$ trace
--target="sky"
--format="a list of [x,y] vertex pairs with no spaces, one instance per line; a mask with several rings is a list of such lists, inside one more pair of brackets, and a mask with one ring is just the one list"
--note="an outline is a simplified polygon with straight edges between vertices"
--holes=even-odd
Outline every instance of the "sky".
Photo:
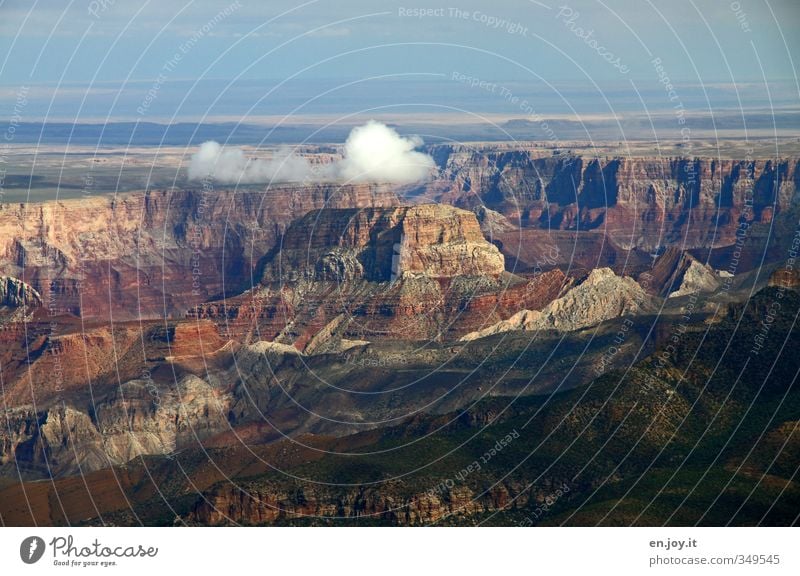
[[530,112],[522,103],[550,113],[605,113],[607,109],[693,107],[792,107],[799,102],[796,65],[800,63],[800,3],[796,0],[558,0],[465,0],[444,3],[349,0],[339,1],[165,0],[0,0],[0,86],[5,118],[13,115],[23,99],[28,117],[69,119],[114,118],[161,120],[176,117],[230,117],[260,114],[345,114],[372,109],[402,111]]

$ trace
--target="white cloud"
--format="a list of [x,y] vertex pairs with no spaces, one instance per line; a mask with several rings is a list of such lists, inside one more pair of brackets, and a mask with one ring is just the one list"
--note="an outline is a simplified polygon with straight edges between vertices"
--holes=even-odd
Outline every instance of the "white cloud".
[[351,132],[345,144],[344,159],[339,163],[338,172],[342,179],[357,181],[378,181],[396,183],[411,183],[427,179],[435,164],[431,156],[414,150],[423,144],[422,138],[416,137],[404,138],[391,128],[379,122],[371,121],[364,125],[354,128]]
[[312,170],[308,160],[291,153],[288,149],[280,151],[270,160],[247,158],[241,148],[224,148],[215,141],[204,142],[191,159],[187,174],[191,181],[208,177],[221,183],[245,183],[335,180],[351,182],[377,182],[406,184],[427,180],[435,164],[431,156],[414,150],[423,143],[419,137],[403,137],[390,127],[375,121],[371,121],[352,130],[345,143],[343,158],[321,169]]
[[304,179],[309,173],[310,168],[307,160],[291,153],[288,149],[279,151],[271,160],[257,159],[248,159],[240,148],[224,148],[218,143],[214,141],[209,141],[202,144],[199,151],[193,155],[188,170],[188,176],[191,181],[210,177],[218,182],[231,183],[252,183],[278,181],[296,181]]

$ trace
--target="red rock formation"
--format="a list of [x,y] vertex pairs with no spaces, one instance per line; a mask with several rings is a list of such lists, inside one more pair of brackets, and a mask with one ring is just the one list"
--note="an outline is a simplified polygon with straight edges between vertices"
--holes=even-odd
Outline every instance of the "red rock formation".
[[458,276],[481,276],[498,277],[504,270],[503,259],[496,247],[485,241],[474,213],[442,205],[421,205],[407,207],[312,211],[289,228],[281,241],[277,257],[270,261],[263,275],[266,282],[293,281],[302,277],[323,281],[343,282],[360,278],[372,281],[386,281],[407,276],[421,275],[431,278],[450,278]]
[[188,307],[225,292],[236,293],[248,285],[257,262],[275,243],[291,221],[314,209],[327,206],[360,207],[398,204],[392,189],[379,185],[330,185],[274,187],[264,191],[221,190],[163,190],[94,197],[37,204],[0,206],[0,272],[30,283],[55,314],[74,313],[90,320],[157,318],[173,315],[181,316]]
[[[259,260],[271,250],[291,222],[312,210],[327,207],[356,208],[399,204],[395,189],[378,185],[320,185],[287,185],[262,191],[221,189],[153,191],[26,205],[7,205],[0,207],[0,273],[23,280],[39,293],[46,306],[56,312],[78,314],[90,320],[179,317],[192,306],[224,294],[233,295],[252,285]],[[714,249],[722,255],[735,242],[739,219],[752,224],[747,235],[748,254],[741,256],[741,270],[756,261],[750,254],[768,240],[760,229],[792,208],[800,186],[800,163],[796,160],[727,160],[672,158],[583,158],[569,155],[545,156],[542,150],[509,149],[501,145],[477,153],[463,146],[432,146],[431,151],[441,167],[439,177],[416,191],[419,196],[467,208],[480,208],[486,233],[501,243],[510,269],[534,268],[539,260],[535,247],[541,239],[528,230],[577,231],[572,245],[581,256],[574,259],[584,267],[614,266],[634,248],[650,251],[672,245],[688,248]],[[376,250],[380,258],[398,242],[389,234]],[[510,221],[524,227],[519,234],[507,228]],[[587,230],[600,236],[580,237]],[[562,242],[562,257],[570,247]],[[418,269],[427,265],[421,260],[414,264]],[[321,267],[339,265],[335,260]]]
[[767,223],[778,214],[790,208],[800,189],[800,163],[797,159],[763,160],[730,160],[675,158],[613,158],[595,159],[569,155],[545,156],[542,150],[492,150],[477,152],[466,147],[444,145],[433,149],[442,166],[442,179],[450,184],[443,187],[441,179],[429,187],[427,197],[466,207],[484,205],[527,227],[604,231],[616,245],[624,248],[639,247],[647,250],[678,243],[685,248],[720,247],[734,243],[737,221],[741,217],[750,222]]
[[423,525],[437,522],[449,516],[467,516],[514,507],[522,508],[537,498],[537,493],[520,482],[499,483],[485,490],[475,490],[465,486],[446,488],[440,491],[410,492],[401,485],[390,482],[380,486],[339,489],[322,486],[282,487],[265,484],[258,486],[235,486],[227,484],[213,490],[200,500],[186,520],[204,525],[239,524],[271,524],[281,520],[304,518],[308,519],[357,518],[380,520],[399,525]]
[[235,336],[246,338],[255,334],[302,348],[321,330],[336,319],[338,336],[348,339],[443,339],[470,331],[487,323],[508,317],[522,306],[541,307],[557,296],[567,282],[564,274],[557,270],[527,279],[505,273],[503,258],[496,247],[484,240],[474,213],[440,205],[421,205],[412,207],[313,211],[292,225],[281,240],[280,247],[264,265],[263,285],[241,296],[198,306],[189,313],[193,317],[214,319],[224,331],[233,329]]

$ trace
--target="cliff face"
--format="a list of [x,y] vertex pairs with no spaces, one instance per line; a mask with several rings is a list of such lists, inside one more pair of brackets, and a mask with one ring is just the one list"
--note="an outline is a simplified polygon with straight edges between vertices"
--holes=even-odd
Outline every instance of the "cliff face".
[[540,311],[532,310],[522,310],[510,318],[481,330],[462,336],[461,341],[469,341],[500,333],[516,330],[526,330],[530,331],[543,330],[572,331],[596,325],[603,321],[622,316],[633,316],[637,314],[655,311],[656,307],[653,301],[636,281],[628,277],[620,278],[607,268],[599,268],[592,271],[583,283],[571,289],[563,296],[552,301]]
[[255,334],[303,349],[322,330],[345,340],[398,339],[440,339],[474,329],[488,318],[504,319],[526,303],[530,307],[540,307],[559,293],[566,279],[559,270],[527,280],[504,272],[504,260],[498,249],[483,238],[475,213],[441,205],[420,205],[409,207],[314,211],[292,224],[264,264],[261,285],[238,297],[201,305],[190,311],[190,317],[213,319],[227,330],[239,330],[239,335]]
[[320,281],[344,282],[361,279],[378,282],[419,275],[431,278],[451,278],[459,276],[484,276],[497,277],[504,272],[504,260],[496,247],[485,240],[474,213],[441,205],[420,205],[387,209],[339,210],[325,209],[311,212],[290,227],[282,239],[279,252],[264,272],[265,282],[294,281],[302,277]]
[[42,299],[38,292],[29,285],[16,278],[4,276],[0,276],[0,306],[18,307],[25,306],[38,307],[42,305]]
[[512,508],[521,508],[544,497],[521,482],[509,482],[499,483],[485,490],[473,490],[467,487],[445,488],[437,493],[411,493],[401,485],[389,483],[376,487],[359,487],[348,490],[322,486],[310,486],[286,488],[266,485],[235,487],[228,484],[211,491],[203,500],[199,501],[187,518],[187,522],[205,525],[242,524],[271,524],[281,521],[297,519],[322,520],[366,519],[407,526],[432,524],[450,516],[465,517]]
[[146,380],[130,380],[89,408],[64,404],[37,411],[28,405],[8,411],[7,425],[0,433],[0,464],[11,464],[29,473],[57,476],[87,473],[113,465],[123,464],[140,455],[151,454],[165,455],[184,447],[197,445],[207,438],[228,429],[227,414],[229,397],[196,376],[186,375],[168,389]]
[[292,220],[322,206],[362,207],[398,204],[392,190],[381,185],[314,186],[273,188],[265,191],[203,190],[164,190],[36,204],[0,206],[0,272],[21,279],[32,286],[57,313],[79,314],[88,319],[108,319],[111,311],[115,320],[181,314],[189,307],[227,290],[235,293],[249,283],[254,265],[274,244]]
[[475,151],[459,146],[434,146],[434,155],[440,163],[441,179],[429,187],[429,195],[459,206],[470,207],[482,204],[525,226],[561,229],[604,229],[617,245],[628,248],[637,247],[649,250],[681,241],[685,248],[726,246],[733,243],[738,219],[759,223],[769,223],[775,215],[790,208],[800,197],[800,163],[797,159],[765,160],[730,160],[671,158],[587,158],[571,155],[543,156],[541,151]]
[[[32,342],[18,341],[4,366],[4,397],[17,408],[10,433],[2,438],[1,459],[35,474],[67,475],[124,463],[142,454],[166,454],[187,445],[200,444],[235,427],[261,422],[267,412],[287,430],[320,431],[320,424],[288,404],[278,390],[292,390],[293,397],[307,396],[307,404],[339,412],[343,423],[354,413],[356,422],[344,430],[358,429],[358,420],[373,411],[395,418],[435,389],[444,391],[447,382],[428,384],[425,391],[386,403],[364,396],[364,404],[350,405],[347,396],[319,399],[326,391],[309,384],[304,362],[321,357],[323,369],[355,370],[344,361],[343,351],[371,344],[365,340],[437,340],[472,329],[473,324],[506,317],[520,306],[541,307],[559,291],[566,278],[558,269],[527,280],[504,272],[504,259],[497,248],[483,238],[475,213],[448,206],[422,205],[407,207],[315,210],[294,221],[280,238],[279,249],[271,249],[258,265],[262,280],[255,288],[221,302],[198,305],[187,320],[91,324],[63,317],[51,323],[33,322],[43,329]],[[66,243],[63,261],[69,266],[82,248]],[[446,399],[456,405],[477,393],[474,388]],[[255,340],[275,340],[265,347],[240,346]],[[359,381],[367,387],[388,384],[360,376]],[[119,229],[109,233],[129,241]],[[110,257],[123,259],[122,254],[103,252]],[[231,335],[231,326],[243,329]]]
[[[274,248],[292,221],[320,208],[359,208],[396,206],[405,202],[389,185],[287,185],[262,191],[221,189],[152,191],[28,205],[0,206],[0,273],[27,282],[56,313],[75,313],[91,320],[148,318],[183,314],[188,308],[226,293],[230,296],[250,287],[259,261]],[[502,244],[511,270],[519,256],[521,269],[537,264],[536,247],[542,244],[541,234],[598,234],[589,239],[560,237],[564,254],[612,266],[617,251],[638,248],[649,251],[676,244],[685,249],[731,247],[735,242],[740,219],[750,225],[745,240],[757,252],[770,222],[800,202],[800,163],[796,160],[726,160],[671,158],[586,158],[571,155],[543,156],[541,150],[505,150],[498,148],[476,152],[463,146],[431,146],[439,167],[438,177],[415,191],[423,197],[478,212],[485,236]],[[317,273],[333,278],[349,274],[386,275],[385,263],[396,250],[406,271],[417,272],[435,265],[452,277],[457,271],[446,271],[451,253],[421,248],[432,240],[445,245],[451,233],[472,235],[476,228],[461,217],[437,230],[430,228],[431,238],[417,234],[428,229],[423,214],[401,216],[400,212],[391,215],[359,214],[350,228],[325,230],[316,222],[317,244],[339,245],[338,231],[356,236],[366,229],[384,228],[384,233],[372,238],[372,255],[357,262],[342,260],[334,248]],[[475,267],[485,262],[493,275],[497,259],[480,247],[473,260]],[[417,245],[412,251],[405,250],[409,242]]]

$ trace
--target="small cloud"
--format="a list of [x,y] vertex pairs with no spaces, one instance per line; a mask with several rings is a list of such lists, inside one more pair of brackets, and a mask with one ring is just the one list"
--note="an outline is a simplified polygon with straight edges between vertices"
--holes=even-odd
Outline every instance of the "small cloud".
[[223,183],[251,183],[297,181],[322,181],[371,182],[409,184],[426,180],[435,166],[434,159],[430,155],[414,150],[423,143],[419,137],[403,137],[393,129],[379,122],[372,121],[353,129],[347,138],[342,159],[325,166],[313,168],[305,158],[293,154],[287,149],[281,150],[270,160],[247,158],[241,148],[224,148],[215,141],[206,141],[192,157],[188,169],[189,180],[209,178]]

